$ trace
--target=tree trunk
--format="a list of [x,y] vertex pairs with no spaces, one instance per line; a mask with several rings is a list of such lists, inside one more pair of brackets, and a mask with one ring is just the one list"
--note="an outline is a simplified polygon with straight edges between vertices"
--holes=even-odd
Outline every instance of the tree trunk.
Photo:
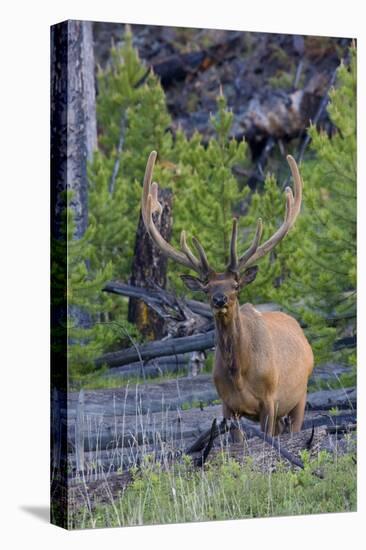
[[95,99],[94,58],[91,22],[69,21],[52,27],[51,34],[51,170],[53,221],[53,236],[60,238],[62,214],[66,206],[64,193],[66,189],[74,193],[69,205],[74,210],[75,237],[80,238],[86,229],[88,216],[87,205],[87,163],[97,146]]
[[94,61],[91,22],[68,21],[68,71],[67,78],[68,82],[67,107],[67,188],[73,191],[70,205],[74,211],[76,224],[75,237],[80,238],[83,234],[87,226],[88,215],[87,206],[87,160],[91,158],[93,151],[96,147],[96,124],[94,70]]
[[[68,340],[66,319],[71,314],[77,324],[82,326],[88,323],[88,317],[79,307],[70,312],[67,302],[67,262],[66,223],[65,210],[67,206],[73,208],[75,227],[74,239],[82,238],[88,223],[87,194],[88,189],[87,174],[87,160],[91,159],[93,151],[97,148],[94,73],[94,59],[91,22],[67,21],[51,27],[51,242],[53,281],[51,293],[51,375],[53,420],[52,425],[52,468],[52,522],[62,526],[67,524],[66,507],[58,506],[56,494],[63,498],[67,499],[67,483],[65,478],[67,450],[65,430],[61,429],[65,422],[65,407],[64,403],[67,389],[67,350]],[[71,199],[66,198],[66,191],[72,191]]]
[[[92,36],[92,22],[68,21],[52,28],[51,33],[51,160],[52,234],[57,239],[64,239],[66,227],[61,226],[65,223],[64,213],[67,205],[73,210],[75,227],[74,238],[78,239],[82,237],[88,224],[88,200],[87,160],[91,160],[93,152],[97,147],[95,93],[93,39]],[[79,326],[87,326],[89,322],[88,315],[79,308],[72,307],[68,312]],[[65,191],[72,191],[72,195],[66,202]]]
[[92,22],[83,21],[82,23],[81,66],[83,85],[83,105],[85,120],[85,140],[87,161],[91,161],[94,153],[98,146],[97,137],[96,102],[95,67],[94,53],[93,30]]
[[[145,228],[141,214],[140,215],[135,244],[134,257],[130,284],[137,287],[152,288],[156,285],[161,288],[165,288],[166,284],[167,268],[167,259],[157,248],[153,243]],[[162,338],[164,330],[164,321],[142,301],[131,298],[129,304],[128,320],[136,325],[144,336],[153,340]],[[165,240],[170,241],[172,230],[172,192],[168,189],[159,189],[159,201],[163,208],[161,215],[155,214],[154,221]]]

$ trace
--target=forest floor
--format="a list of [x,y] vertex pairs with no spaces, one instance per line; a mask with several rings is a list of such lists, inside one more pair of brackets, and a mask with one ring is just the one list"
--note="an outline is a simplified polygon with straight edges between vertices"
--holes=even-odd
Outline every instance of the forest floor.
[[[145,62],[159,76],[167,98],[167,104],[173,119],[173,132],[179,125],[189,136],[198,129],[207,139],[212,132],[209,122],[210,114],[216,110],[215,102],[221,85],[229,106],[235,114],[236,127],[232,131],[237,136],[243,133],[244,119],[248,104],[254,99],[262,102],[271,95],[302,88],[307,89],[316,109],[317,100],[323,96],[330,76],[346,53],[350,39],[236,31],[138,25],[131,25],[134,45]],[[103,67],[108,63],[111,44],[119,44],[123,39],[126,25],[114,23],[94,23],[95,56],[97,64]]]
[[[149,459],[147,454],[143,465],[124,472],[117,472],[102,480],[79,483],[69,489],[69,525],[70,529],[138,525],[262,517],[356,511],[356,487],[357,469],[354,449],[350,454],[339,450],[332,453],[321,451],[321,446],[326,437],[318,428],[313,452],[302,451],[301,456],[305,464],[304,469],[290,468],[285,461],[279,461],[273,450],[266,452],[261,441],[254,441],[241,446],[237,444],[215,451],[202,469],[194,467],[186,454],[181,461],[169,465]],[[347,441],[349,448],[354,448],[354,440]],[[294,436],[291,442],[295,448],[298,442]],[[301,435],[306,439],[309,431]]]
[[[195,465],[201,453],[189,455],[185,452],[197,438],[210,428],[214,418],[221,419],[221,407],[210,375],[203,374],[193,378],[188,377],[100,390],[85,390],[69,394],[68,411],[68,453],[70,527],[75,528],[178,521],[178,517],[186,517],[188,521],[269,515],[354,510],[356,505],[356,391],[354,387],[316,391],[309,394],[303,430],[297,434],[285,434],[275,438],[282,448],[303,462],[304,468],[299,468],[280,455],[278,450],[248,430],[241,443],[233,443],[229,434],[218,436],[203,468]],[[197,509],[198,502],[213,490],[214,478],[223,501],[215,500],[212,509]],[[309,505],[314,490],[322,493],[321,504],[314,509]],[[251,509],[243,500],[251,492]],[[178,485],[181,493],[179,504],[175,501]],[[192,498],[197,511],[192,513]],[[246,421],[249,427],[257,424]],[[172,502],[176,510],[172,514]],[[242,487],[244,494],[237,490]]]
[[258,438],[244,439],[243,444],[229,443],[222,439],[218,441],[203,467],[196,467],[190,456],[184,454],[178,459],[173,460],[168,452],[158,457],[154,452],[144,451],[138,463],[126,469],[121,468],[92,478],[78,476],[69,487],[69,528],[81,528],[149,524],[185,521],[203,521],[213,519],[233,519],[237,518],[352,511],[356,511],[356,485],[357,471],[355,447],[355,432],[338,437],[330,435],[324,427],[317,427],[315,431],[310,451],[306,450],[306,445],[311,436],[312,429],[303,430],[300,434],[280,436],[281,444],[304,462],[303,470],[280,458],[277,451]]

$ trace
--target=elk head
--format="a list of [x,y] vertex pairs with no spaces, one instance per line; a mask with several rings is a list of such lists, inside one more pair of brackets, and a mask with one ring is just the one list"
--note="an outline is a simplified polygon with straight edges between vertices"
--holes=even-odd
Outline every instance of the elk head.
[[302,196],[302,182],[296,162],[289,154],[287,158],[294,180],[294,195],[290,187],[286,187],[285,191],[286,199],[286,210],[283,223],[275,233],[264,243],[260,245],[262,233],[262,220],[258,219],[255,235],[250,246],[242,256],[238,257],[237,250],[237,219],[233,219],[230,249],[230,260],[224,272],[215,272],[209,264],[204,250],[200,242],[194,236],[192,240],[197,256],[193,252],[187,243],[185,231],[181,232],[180,246],[181,250],[177,250],[164,240],[155,225],[152,216],[154,212],[161,212],[161,207],[158,201],[158,187],[156,183],[151,183],[153,170],[157,154],[154,150],[149,157],[146,168],[143,187],[142,204],[142,215],[146,228],[155,244],[164,254],[178,263],[196,272],[199,276],[184,275],[180,276],[189,289],[203,291],[207,295],[215,317],[225,321],[230,319],[236,304],[239,291],[255,279],[258,269],[255,263],[262,257],[273,249],[285,236],[293,225],[300,211]]

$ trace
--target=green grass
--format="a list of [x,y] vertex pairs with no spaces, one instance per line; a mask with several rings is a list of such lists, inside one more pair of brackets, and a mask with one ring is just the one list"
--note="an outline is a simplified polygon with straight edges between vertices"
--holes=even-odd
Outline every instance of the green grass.
[[[132,481],[116,499],[110,494],[109,504],[96,504],[87,499],[89,505],[76,510],[71,507],[69,519],[69,528],[81,528],[123,526],[247,518],[352,511],[356,511],[356,465],[351,455],[332,456],[323,451],[319,453],[317,459],[310,461],[307,451],[301,455],[305,465],[305,470],[288,470],[285,464],[280,464],[276,472],[264,473],[254,469],[250,460],[243,465],[223,454],[219,455],[203,469],[193,468],[189,457],[185,456],[182,462],[167,469],[153,462],[148,455],[141,468],[132,470]],[[322,472],[323,480],[313,475],[314,470]]]

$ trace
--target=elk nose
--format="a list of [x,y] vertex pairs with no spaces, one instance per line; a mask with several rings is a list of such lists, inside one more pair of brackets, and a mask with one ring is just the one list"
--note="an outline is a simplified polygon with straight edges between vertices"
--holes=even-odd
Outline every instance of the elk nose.
[[227,298],[224,294],[218,293],[214,295],[212,299],[214,307],[221,308],[219,307],[224,307],[227,303]]

